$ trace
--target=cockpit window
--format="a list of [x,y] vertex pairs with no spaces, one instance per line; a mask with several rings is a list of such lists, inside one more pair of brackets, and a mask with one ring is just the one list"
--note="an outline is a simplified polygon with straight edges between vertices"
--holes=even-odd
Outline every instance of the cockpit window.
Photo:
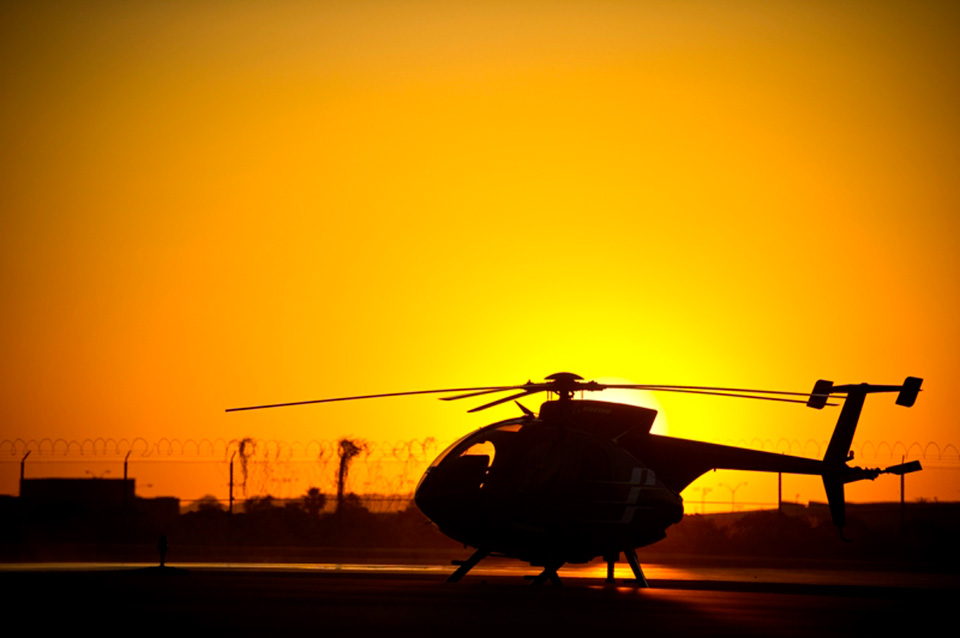
[[449,457],[474,456],[489,456],[488,466],[493,459],[498,448],[510,441],[523,427],[525,423],[512,421],[496,425],[492,425],[464,436],[449,447],[432,463],[430,467],[435,467]]
[[491,441],[487,440],[476,444],[475,444],[460,454],[460,456],[488,456],[488,465],[493,462],[496,451],[494,444]]

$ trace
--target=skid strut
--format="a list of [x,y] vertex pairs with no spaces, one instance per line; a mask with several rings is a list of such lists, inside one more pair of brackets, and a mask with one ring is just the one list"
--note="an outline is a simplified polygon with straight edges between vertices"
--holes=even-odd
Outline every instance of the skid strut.
[[471,557],[464,561],[453,561],[452,563],[458,566],[457,570],[448,577],[447,582],[457,582],[482,560],[490,554],[489,550],[480,548],[475,551]]
[[640,587],[647,588],[649,585],[644,575],[635,551],[633,548],[628,548],[624,553],[628,561],[635,576],[637,584]]
[[562,561],[550,563],[544,566],[544,570],[538,575],[532,579],[532,585],[541,585],[548,580],[550,581],[552,585],[558,586],[561,585],[561,581],[557,573],[558,569],[565,563]]
[[614,573],[615,565],[619,558],[619,553],[616,554],[605,556],[604,559],[607,565],[607,570],[606,583],[611,584],[615,583]]

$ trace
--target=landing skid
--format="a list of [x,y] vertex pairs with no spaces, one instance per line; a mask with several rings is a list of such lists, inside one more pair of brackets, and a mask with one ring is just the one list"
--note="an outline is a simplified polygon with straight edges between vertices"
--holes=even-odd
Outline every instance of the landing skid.
[[[448,577],[447,582],[453,583],[458,582],[483,559],[490,555],[490,549],[477,549],[466,561],[451,561],[459,567]],[[543,571],[538,575],[533,577],[529,576],[524,577],[531,580],[533,585],[541,585],[548,581],[553,585],[558,586],[562,584],[557,572],[564,563],[563,561],[555,561],[544,566]],[[634,549],[629,548],[623,552],[634,574],[636,586],[643,588],[648,588],[649,584],[645,577]],[[619,554],[604,556],[607,566],[607,572],[606,583],[615,584],[614,573],[615,564],[619,558]]]

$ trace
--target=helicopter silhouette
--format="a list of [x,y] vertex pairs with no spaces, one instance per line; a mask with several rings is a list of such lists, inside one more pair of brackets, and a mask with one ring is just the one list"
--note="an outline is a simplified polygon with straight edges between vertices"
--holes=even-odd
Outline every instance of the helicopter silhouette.
[[[614,565],[623,553],[640,587],[648,586],[635,550],[663,539],[668,528],[683,518],[682,490],[709,470],[724,469],[815,475],[822,477],[833,521],[842,535],[845,524],[845,484],[886,474],[902,475],[922,469],[918,460],[881,469],[850,466],[850,447],[867,394],[897,392],[897,405],[912,407],[921,389],[921,378],[907,377],[902,385],[838,384],[819,379],[810,393],[701,386],[609,384],[583,380],[579,375],[563,372],[549,375],[543,383],[398,392],[232,408],[227,412],[364,399],[425,394],[453,394],[440,400],[452,401],[511,391],[518,392],[468,410],[472,413],[515,400],[523,416],[499,421],[463,436],[437,457],[422,476],[413,496],[418,507],[444,534],[476,550],[448,578],[449,583],[458,581],[489,555],[515,558],[543,569],[532,582],[559,584],[558,569],[566,563],[587,563],[601,556],[607,565],[607,582],[613,582]],[[650,408],[575,398],[576,393],[601,391],[609,388],[689,393],[805,404],[814,409],[840,405],[829,400],[843,398],[841,411],[823,460],[818,460],[653,434],[649,432],[658,412]],[[519,403],[519,399],[546,391],[557,398],[543,403],[538,414]]]

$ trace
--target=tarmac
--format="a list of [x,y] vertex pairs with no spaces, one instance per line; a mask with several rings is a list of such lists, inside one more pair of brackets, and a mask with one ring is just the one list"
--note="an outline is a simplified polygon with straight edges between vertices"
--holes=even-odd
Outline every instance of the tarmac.
[[561,570],[562,586],[533,586],[523,577],[536,573],[527,566],[497,562],[471,572],[461,583],[449,584],[444,581],[453,568],[445,565],[351,564],[176,564],[162,568],[135,564],[0,564],[0,588],[4,593],[5,620],[36,629],[72,631],[91,626],[97,631],[160,634],[183,630],[247,635],[280,634],[308,631],[332,636],[409,635],[427,636],[598,635],[613,632],[642,636],[847,636],[873,632],[888,637],[901,627],[913,634],[952,632],[960,580],[954,573],[930,573],[873,569],[808,570],[743,567],[697,567],[644,566],[650,588],[637,588],[618,567],[616,584],[605,584],[601,565]]

